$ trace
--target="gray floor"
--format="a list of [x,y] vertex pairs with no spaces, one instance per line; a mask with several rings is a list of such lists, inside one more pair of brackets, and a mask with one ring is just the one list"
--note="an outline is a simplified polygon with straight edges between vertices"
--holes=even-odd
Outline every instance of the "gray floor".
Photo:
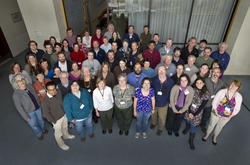
[[[0,101],[1,99],[0,120],[0,165],[27,164],[25,165],[56,164],[64,165],[73,164],[113,164],[146,164],[150,165],[155,164],[174,164],[178,165],[182,164],[193,165],[215,165],[219,164],[236,165],[246,165],[250,164],[249,150],[250,146],[249,136],[250,114],[246,107],[242,106],[240,113],[229,122],[223,130],[218,138],[218,146],[212,145],[212,136],[206,142],[202,142],[201,138],[204,135],[198,127],[195,139],[195,151],[190,150],[188,142],[188,135],[184,135],[180,134],[180,137],[168,136],[166,129],[160,137],[155,135],[157,130],[153,130],[148,129],[148,139],[143,139],[141,135],[139,139],[135,139],[134,135],[135,131],[135,119],[133,119],[131,126],[130,133],[127,137],[118,135],[119,129],[114,119],[113,134],[102,135],[100,122],[94,125],[95,138],[91,139],[87,137],[83,143],[74,129],[69,129],[69,133],[77,135],[74,140],[66,140],[66,144],[70,146],[70,151],[64,151],[59,149],[54,139],[52,127],[46,122],[45,127],[49,130],[48,134],[44,136],[44,140],[40,141],[36,138],[32,130],[16,111],[11,97],[13,91],[9,83],[8,78],[10,71],[10,63],[14,61],[19,61],[24,67],[24,53],[21,54],[0,67],[1,88]],[[243,102],[249,109],[250,105],[250,99],[248,98],[250,78],[249,76],[224,76],[224,80],[228,83],[232,79],[236,78],[242,81],[243,87],[240,92],[243,96]],[[183,121],[180,133],[184,129],[185,123]]]

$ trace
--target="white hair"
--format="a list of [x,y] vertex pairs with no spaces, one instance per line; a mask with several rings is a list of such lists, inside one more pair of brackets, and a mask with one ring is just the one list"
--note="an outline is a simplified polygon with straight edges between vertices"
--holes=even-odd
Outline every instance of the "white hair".
[[224,44],[222,43],[226,44],[226,50],[228,48],[228,44],[225,42],[221,42],[219,45],[220,48],[221,44]]
[[16,81],[16,77],[20,77],[25,80],[25,83],[26,85],[29,84],[29,81],[27,77],[22,74],[17,74],[13,76],[11,80],[11,83],[14,90],[20,89],[20,88]]

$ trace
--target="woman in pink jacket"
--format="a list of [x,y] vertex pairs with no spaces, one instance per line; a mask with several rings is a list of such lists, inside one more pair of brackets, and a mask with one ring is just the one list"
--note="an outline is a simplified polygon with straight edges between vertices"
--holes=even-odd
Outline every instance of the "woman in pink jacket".
[[214,128],[215,127],[214,135],[212,139],[212,142],[215,146],[217,143],[217,137],[222,129],[230,119],[234,116],[238,114],[241,108],[242,100],[242,95],[237,92],[241,89],[242,85],[240,81],[236,79],[233,79],[229,84],[227,89],[221,89],[216,95],[213,101],[212,105],[213,111],[212,109],[211,119],[207,130],[207,134],[201,139],[205,142]]

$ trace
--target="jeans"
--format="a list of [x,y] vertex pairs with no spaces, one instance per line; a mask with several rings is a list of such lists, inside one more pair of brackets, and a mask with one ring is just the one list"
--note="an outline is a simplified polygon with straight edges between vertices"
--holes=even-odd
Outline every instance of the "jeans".
[[189,123],[191,127],[190,129],[190,133],[195,133],[196,131],[196,126],[195,126],[189,121],[187,121],[188,125]]
[[139,112],[137,110],[137,117],[136,132],[139,133],[140,133],[141,129],[142,126],[142,131],[145,132],[147,131],[147,128],[148,120],[151,114],[151,111],[145,113]]
[[43,136],[42,135],[44,131],[44,122],[43,120],[41,107],[38,107],[40,108],[32,112],[28,113],[29,118],[30,116],[30,121],[27,122],[34,132],[37,137]]
[[74,122],[76,130],[80,136],[80,138],[81,138],[85,137],[84,132],[83,124],[85,123],[86,129],[89,135],[92,134],[93,134],[92,118],[92,112],[87,118],[81,121],[76,121]]

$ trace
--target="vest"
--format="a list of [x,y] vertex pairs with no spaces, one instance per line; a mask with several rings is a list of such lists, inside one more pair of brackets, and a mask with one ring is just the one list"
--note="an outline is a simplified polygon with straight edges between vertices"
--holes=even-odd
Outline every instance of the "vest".
[[58,87],[62,93],[62,97],[64,98],[65,97],[67,93],[69,93],[70,86],[72,82],[73,81],[69,80],[69,84],[68,87],[65,88],[62,84],[63,83],[59,83],[58,86]]

